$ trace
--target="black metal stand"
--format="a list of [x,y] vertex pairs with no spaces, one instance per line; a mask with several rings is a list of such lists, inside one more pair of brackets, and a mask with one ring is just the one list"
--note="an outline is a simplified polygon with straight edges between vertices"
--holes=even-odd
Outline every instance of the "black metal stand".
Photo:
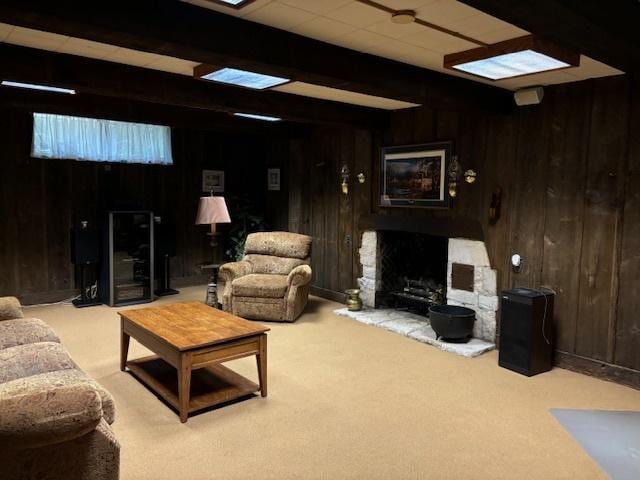
[[170,257],[166,253],[163,257],[163,271],[160,280],[159,288],[154,291],[156,296],[165,296],[177,294],[180,292],[174,289],[170,288]]
[[87,292],[86,277],[85,273],[86,271],[86,267],[91,264],[82,264],[78,265],[80,272],[80,283],[81,295],[79,299],[72,300],[72,304],[77,308],[89,307],[99,305],[102,303],[99,299],[97,294],[95,298],[91,298],[87,296]]

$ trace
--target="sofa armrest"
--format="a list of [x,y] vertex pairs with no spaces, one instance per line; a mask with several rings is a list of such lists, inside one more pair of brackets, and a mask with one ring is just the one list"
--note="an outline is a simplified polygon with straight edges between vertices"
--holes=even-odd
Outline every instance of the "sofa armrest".
[[65,442],[84,435],[94,430],[101,420],[103,415],[100,395],[94,388],[87,384],[72,385],[52,388],[38,388],[34,386],[33,390],[13,395],[0,393],[0,449],[18,449],[35,448]]
[[232,262],[224,264],[220,267],[218,276],[219,280],[223,281],[230,282],[235,279],[252,273],[252,266],[250,262],[244,261],[240,261],[238,262]]
[[6,296],[8,297],[0,297],[0,320],[7,320],[19,318],[23,318],[23,314],[21,305],[19,301],[16,297]]
[[301,286],[306,285],[310,283],[312,278],[312,271],[309,265],[300,265],[291,270],[288,276],[288,286]]

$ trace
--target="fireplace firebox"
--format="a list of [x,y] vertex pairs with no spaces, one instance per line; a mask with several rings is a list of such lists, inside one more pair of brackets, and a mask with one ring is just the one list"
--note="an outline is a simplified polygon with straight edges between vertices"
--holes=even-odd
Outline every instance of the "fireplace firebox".
[[406,309],[427,317],[429,306],[446,303],[446,294],[448,253],[448,238],[411,232],[393,231],[380,231],[380,261],[381,277],[378,290],[376,294],[376,303],[378,307],[388,307]]

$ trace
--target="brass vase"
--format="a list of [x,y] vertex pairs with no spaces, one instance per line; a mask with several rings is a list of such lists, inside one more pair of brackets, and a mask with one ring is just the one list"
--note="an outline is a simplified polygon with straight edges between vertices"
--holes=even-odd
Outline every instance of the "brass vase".
[[347,294],[346,304],[349,311],[360,311],[363,305],[362,301],[359,296],[360,292],[360,289],[348,289],[344,292]]

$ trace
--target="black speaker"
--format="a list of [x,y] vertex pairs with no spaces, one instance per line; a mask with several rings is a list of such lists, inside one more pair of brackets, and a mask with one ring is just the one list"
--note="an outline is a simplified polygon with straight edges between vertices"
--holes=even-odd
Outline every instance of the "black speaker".
[[553,320],[554,294],[548,291],[525,288],[518,288],[503,291],[501,295],[501,313],[499,365],[524,375],[531,376],[551,370],[553,357]]
[[98,299],[97,282],[98,275],[97,266],[100,262],[101,253],[100,244],[100,235],[98,230],[89,220],[76,220],[71,231],[71,262],[77,266],[77,283],[80,289],[80,297],[73,300],[73,305],[79,308],[97,305],[100,303]]
[[158,275],[158,288],[153,292],[158,296],[164,296],[178,294],[179,291],[171,288],[170,283],[170,257],[176,256],[176,240],[175,225],[167,221],[162,217],[158,216],[154,218],[155,224],[155,253],[156,271]]
[[75,223],[71,232],[71,260],[73,264],[79,265],[96,264],[100,262],[100,238],[99,231],[89,222],[85,220],[80,220]]

